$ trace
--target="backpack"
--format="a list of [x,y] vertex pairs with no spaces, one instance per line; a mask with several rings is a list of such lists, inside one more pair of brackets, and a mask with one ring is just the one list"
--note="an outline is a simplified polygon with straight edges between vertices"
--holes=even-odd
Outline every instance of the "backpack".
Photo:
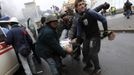
[[27,30],[22,29],[23,34],[24,38],[23,38],[25,42],[24,41],[24,45],[23,43],[22,45],[18,50],[18,51],[22,56],[26,57],[31,53],[31,49],[32,43],[31,39],[29,35],[26,31]]
[[31,50],[29,46],[25,44],[23,44],[18,50],[18,51],[21,55],[25,57],[29,56],[29,55],[31,52]]

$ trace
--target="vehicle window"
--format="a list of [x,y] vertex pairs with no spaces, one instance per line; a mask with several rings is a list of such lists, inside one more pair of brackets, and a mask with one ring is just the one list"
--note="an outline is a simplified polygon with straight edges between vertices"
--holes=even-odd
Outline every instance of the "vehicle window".
[[6,38],[1,28],[0,29],[0,42],[3,42],[5,39]]

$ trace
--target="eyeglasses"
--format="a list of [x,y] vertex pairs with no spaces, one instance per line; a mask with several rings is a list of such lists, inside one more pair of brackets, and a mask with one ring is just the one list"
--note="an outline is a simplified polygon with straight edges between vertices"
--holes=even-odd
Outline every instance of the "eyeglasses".
[[55,21],[50,21],[53,22],[58,22],[58,20],[53,20]]

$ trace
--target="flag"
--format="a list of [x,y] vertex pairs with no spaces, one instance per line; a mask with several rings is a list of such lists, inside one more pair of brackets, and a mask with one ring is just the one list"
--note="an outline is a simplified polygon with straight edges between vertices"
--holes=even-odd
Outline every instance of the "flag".
[[59,7],[54,5],[53,4],[53,8],[55,11],[59,11]]

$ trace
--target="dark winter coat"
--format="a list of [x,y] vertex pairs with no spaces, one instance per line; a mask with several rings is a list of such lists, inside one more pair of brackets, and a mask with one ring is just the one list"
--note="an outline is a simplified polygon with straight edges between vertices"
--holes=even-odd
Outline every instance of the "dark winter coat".
[[109,3],[105,3],[103,4],[102,4],[93,9],[94,10],[97,12],[100,12],[102,10],[107,10],[110,6],[110,4]]
[[100,36],[100,32],[99,28],[97,20],[98,22],[99,20],[102,24],[105,32],[106,30],[107,32],[107,21],[105,17],[99,14],[95,11],[93,10],[87,9],[79,19],[78,21],[79,23],[77,26],[77,36],[81,36],[81,32],[84,31],[87,38],[95,36]]
[[107,30],[107,21],[105,17],[99,14],[95,11],[93,10],[88,9],[82,14],[78,14],[77,12],[76,19],[74,19],[74,21],[73,25],[69,34],[70,34],[71,37],[71,34],[76,35],[76,37],[82,37],[83,34],[82,33],[84,32],[86,36],[87,37],[100,36],[100,32],[98,24],[97,20],[98,22],[99,20],[102,24],[105,31]]
[[125,3],[124,4],[124,8],[123,6],[124,10],[124,11],[129,10],[131,10],[132,3],[128,1]]
[[57,34],[55,30],[48,25],[44,26],[46,27],[43,27],[39,34],[39,36],[37,40],[37,42],[35,48],[35,49],[39,56],[44,58],[45,59],[49,58],[53,58],[57,57],[60,58],[60,56],[65,57],[66,55],[66,53],[60,45],[59,43],[59,39]]

